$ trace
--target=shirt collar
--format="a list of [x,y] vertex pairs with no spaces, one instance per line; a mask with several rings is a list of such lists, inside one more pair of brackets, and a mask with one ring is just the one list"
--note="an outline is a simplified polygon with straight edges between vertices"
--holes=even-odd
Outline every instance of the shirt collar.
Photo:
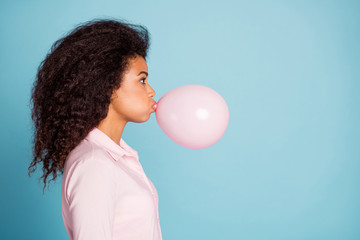
[[119,145],[115,143],[112,139],[99,129],[95,126],[88,134],[86,138],[88,140],[104,148],[112,157],[115,161],[117,161],[121,158],[126,155],[127,156],[138,158],[138,152],[133,149],[121,138],[120,141]]

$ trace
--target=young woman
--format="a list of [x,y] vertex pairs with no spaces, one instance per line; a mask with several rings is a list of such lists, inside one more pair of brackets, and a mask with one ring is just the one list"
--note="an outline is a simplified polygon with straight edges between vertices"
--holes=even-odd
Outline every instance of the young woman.
[[39,67],[37,77],[33,87],[31,100],[33,105],[32,116],[35,128],[33,153],[34,157],[29,169],[29,175],[34,172],[38,163],[42,163],[44,191],[48,176],[52,174],[52,180],[56,179],[58,171],[62,176],[62,214],[66,230],[71,240],[149,240],[162,239],[158,211],[158,195],[154,186],[146,176],[139,161],[137,152],[121,138],[126,122],[146,122],[154,110],[154,91],[148,83],[148,72],[146,58],[149,45],[149,34],[145,27],[114,20],[93,20],[77,27],[69,34],[55,42],[51,50]]

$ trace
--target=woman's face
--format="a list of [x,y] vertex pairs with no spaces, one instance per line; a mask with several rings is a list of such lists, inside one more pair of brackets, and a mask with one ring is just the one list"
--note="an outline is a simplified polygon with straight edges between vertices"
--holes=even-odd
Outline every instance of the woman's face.
[[148,83],[148,70],[146,62],[143,57],[137,55],[137,57],[130,59],[129,66],[128,70],[124,73],[120,88],[117,89],[113,94],[111,102],[108,110],[113,112],[118,120],[122,120],[134,122],[145,122],[150,118],[150,114],[155,111],[153,107],[155,101],[151,98],[155,96],[155,92]]

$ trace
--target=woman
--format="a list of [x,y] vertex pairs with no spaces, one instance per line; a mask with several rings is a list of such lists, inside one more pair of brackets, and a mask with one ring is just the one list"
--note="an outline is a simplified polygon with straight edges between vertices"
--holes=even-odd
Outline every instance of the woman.
[[138,154],[121,138],[126,122],[146,122],[155,108],[153,99],[155,92],[147,82],[148,74],[146,59],[149,43],[149,35],[145,27],[112,20],[93,20],[77,27],[68,35],[55,42],[45,60],[40,64],[31,99],[33,104],[32,117],[35,126],[34,149],[34,157],[29,169],[29,175],[35,170],[38,163],[42,163],[44,191],[49,174],[54,175],[51,180],[55,180],[59,171],[62,175],[62,214],[65,227],[71,240],[148,239],[162,239],[158,211],[158,195],[154,186],[146,176],[138,159]]

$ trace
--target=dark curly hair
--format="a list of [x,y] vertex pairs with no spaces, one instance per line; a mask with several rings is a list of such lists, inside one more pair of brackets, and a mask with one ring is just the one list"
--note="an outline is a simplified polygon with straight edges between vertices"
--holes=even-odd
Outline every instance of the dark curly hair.
[[128,68],[130,59],[141,56],[145,59],[149,48],[149,33],[145,27],[128,23],[122,20],[95,19],[79,25],[67,35],[54,43],[46,57],[41,63],[38,68],[36,79],[33,86],[30,102],[32,106],[31,118],[34,123],[33,149],[33,159],[28,169],[29,177],[36,169],[36,165],[41,162],[43,174],[39,180],[43,177],[43,194],[47,183],[48,176],[52,173],[53,178],[49,182],[56,179],[58,171],[63,174],[65,161],[68,155],[87,135],[103,119],[107,116],[108,109],[113,91],[120,87],[123,74]]

